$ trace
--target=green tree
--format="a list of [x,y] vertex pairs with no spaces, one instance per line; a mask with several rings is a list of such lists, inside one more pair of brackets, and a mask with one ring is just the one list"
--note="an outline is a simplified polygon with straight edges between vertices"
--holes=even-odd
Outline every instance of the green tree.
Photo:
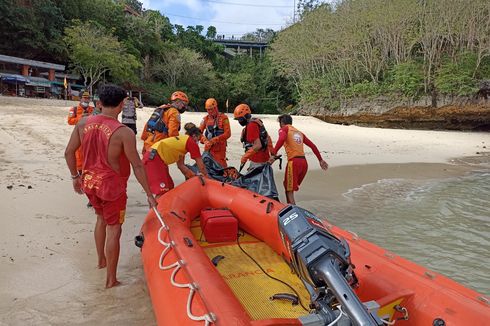
[[212,26],[209,26],[206,33],[206,37],[210,39],[214,39],[215,38],[217,34],[217,30],[216,27]]
[[424,91],[424,72],[422,64],[412,61],[408,62],[402,63],[393,67],[391,72],[392,76],[391,75],[392,80],[390,88],[393,91],[401,94],[407,98],[416,99],[422,95]]
[[247,33],[241,37],[242,40],[258,42],[271,42],[274,37],[276,33],[274,30],[268,28],[266,29],[262,29],[258,28],[255,32]]
[[441,94],[453,96],[466,96],[474,94],[478,91],[477,87],[478,83],[473,77],[473,72],[477,59],[477,55],[473,53],[464,53],[458,57],[458,61],[453,61],[446,58],[435,73],[435,87]]
[[42,0],[34,1],[31,6],[18,6],[15,0],[0,0],[0,11],[2,15],[0,34],[1,41],[0,48],[1,53],[28,58],[51,61],[58,61],[63,58],[64,47],[62,41],[62,33],[65,21],[59,9],[53,1],[49,0]]
[[75,21],[71,27],[66,28],[64,41],[66,42],[69,52],[69,56],[74,70],[82,75],[84,79],[84,85],[90,89],[107,73],[116,81],[134,80],[135,76],[135,69],[139,67],[139,63],[134,56],[127,53],[125,48],[121,44],[113,35],[102,27],[93,22],[85,22]]
[[128,5],[130,7],[138,13],[141,14],[143,11],[143,3],[137,0],[120,0],[121,3],[124,4]]

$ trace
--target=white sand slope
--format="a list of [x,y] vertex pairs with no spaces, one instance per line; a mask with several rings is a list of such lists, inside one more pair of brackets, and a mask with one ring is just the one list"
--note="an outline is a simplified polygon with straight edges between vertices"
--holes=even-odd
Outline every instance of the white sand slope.
[[[124,285],[110,290],[104,290],[105,271],[96,269],[96,256],[92,232],[95,220],[92,210],[85,208],[86,198],[73,192],[63,153],[73,127],[66,124],[69,103],[58,101],[23,99],[0,97],[0,209],[2,213],[0,227],[0,325],[39,325],[76,323],[106,325],[149,325],[154,323],[151,305],[146,288],[138,250],[131,241],[138,232],[147,210],[145,198],[134,178],[130,179],[127,218],[123,231],[119,276]],[[490,146],[490,134],[482,133],[396,130],[365,128],[327,124],[311,117],[294,117],[294,125],[314,141],[332,168],[327,174],[313,174],[316,178],[302,188],[302,194],[327,195],[325,184],[327,178],[330,185],[343,182],[349,187],[365,177],[365,169],[346,166],[379,163],[433,162],[443,163],[455,158],[488,151],[484,146]],[[232,120],[232,135],[229,148],[229,163],[236,166],[242,153],[239,141],[240,126]],[[261,116],[273,139],[277,138],[278,123],[275,116]],[[182,121],[200,123],[203,113],[184,113]],[[146,108],[139,111],[139,131],[153,110]],[[307,151],[311,168],[319,168],[312,153]],[[182,178],[177,171],[171,170],[178,184]],[[340,187],[330,186],[330,192],[343,191]],[[420,169],[411,169],[409,173],[420,174]],[[390,176],[399,173],[392,169]],[[378,169],[376,173],[384,173]]]

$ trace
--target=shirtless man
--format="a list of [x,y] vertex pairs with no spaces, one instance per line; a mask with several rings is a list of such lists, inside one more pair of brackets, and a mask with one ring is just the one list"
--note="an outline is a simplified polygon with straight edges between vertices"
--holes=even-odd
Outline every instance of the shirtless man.
[[[80,194],[85,193],[95,210],[97,218],[94,234],[98,258],[98,268],[107,267],[106,289],[120,284],[116,276],[120,247],[121,226],[124,221],[127,197],[126,190],[131,165],[138,181],[146,193],[150,205],[155,208],[157,204],[149,188],[144,168],[137,151],[135,135],[133,131],[118,121],[118,116],[122,109],[126,95],[125,91],[120,87],[112,85],[105,85],[99,94],[102,107],[102,111],[99,115],[84,117],[75,127],[65,151],[65,159],[70,170],[74,191]],[[77,172],[75,152],[82,145],[84,159],[81,174]]]

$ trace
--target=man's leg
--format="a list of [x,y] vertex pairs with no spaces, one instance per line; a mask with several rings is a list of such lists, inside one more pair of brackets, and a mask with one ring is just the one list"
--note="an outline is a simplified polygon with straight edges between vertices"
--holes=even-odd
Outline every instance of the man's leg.
[[98,258],[98,269],[106,267],[106,258],[105,253],[106,231],[106,227],[107,225],[105,221],[101,215],[97,215],[97,219],[94,234]]
[[116,275],[120,249],[121,224],[117,223],[112,225],[107,225],[107,238],[106,247],[107,267],[107,271],[106,288],[110,288],[119,285],[120,283],[117,279]]
[[292,191],[286,191],[286,199],[288,204],[292,204],[295,205],[294,192]]
[[293,162],[292,160],[288,160],[285,171],[284,179],[283,183],[285,191],[286,200],[288,204],[295,204],[294,195],[294,177],[293,166]]

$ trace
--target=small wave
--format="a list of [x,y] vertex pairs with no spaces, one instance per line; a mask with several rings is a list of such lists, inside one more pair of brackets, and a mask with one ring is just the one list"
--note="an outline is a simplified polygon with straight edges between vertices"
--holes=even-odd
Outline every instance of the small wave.
[[330,221],[345,229],[351,230],[370,241],[407,258],[459,281],[486,295],[490,294],[490,285],[487,278],[490,273],[490,266],[480,263],[490,261],[490,252],[488,248],[490,244],[490,170],[478,170],[463,176],[437,180],[384,179],[351,189],[343,194],[344,201],[315,205],[320,213],[329,216]]

